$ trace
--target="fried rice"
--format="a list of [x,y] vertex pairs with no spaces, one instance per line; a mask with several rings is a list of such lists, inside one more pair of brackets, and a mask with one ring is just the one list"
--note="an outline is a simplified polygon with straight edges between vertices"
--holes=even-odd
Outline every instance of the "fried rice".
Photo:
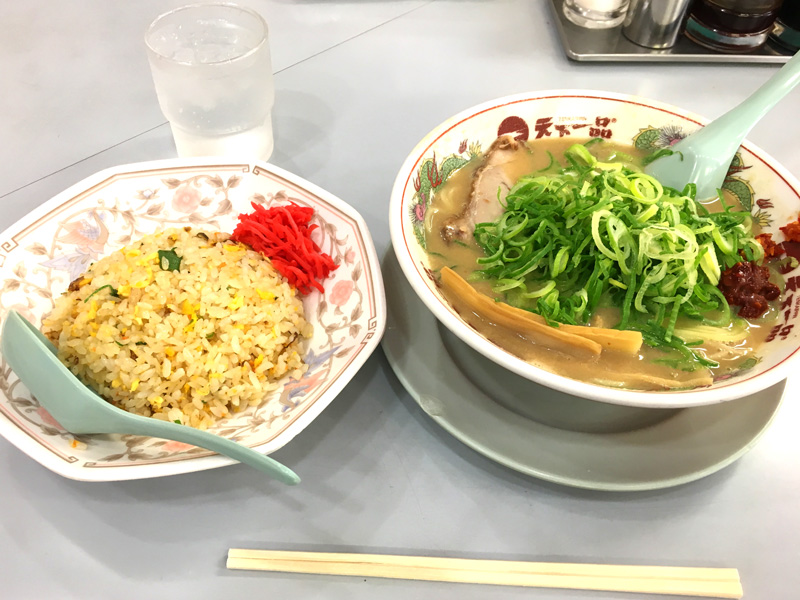
[[167,230],[148,235],[94,263],[56,302],[55,308],[43,323],[43,332],[56,344],[59,357],[79,379],[111,403],[130,412],[204,429],[247,407],[260,404],[285,375],[298,378],[307,370],[302,358],[304,342],[313,331],[304,317],[302,302],[293,289],[261,254],[220,234],[184,228]]

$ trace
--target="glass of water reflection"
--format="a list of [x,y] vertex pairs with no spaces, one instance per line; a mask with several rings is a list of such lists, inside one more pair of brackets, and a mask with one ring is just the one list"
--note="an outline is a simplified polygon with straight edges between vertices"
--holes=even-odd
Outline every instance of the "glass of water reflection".
[[160,106],[171,127],[179,156],[234,156],[267,160],[273,151],[273,137],[271,113],[274,101],[274,86],[267,24],[259,14],[247,8],[225,3],[211,4],[186,5],[161,15],[148,28],[145,37],[153,79]]

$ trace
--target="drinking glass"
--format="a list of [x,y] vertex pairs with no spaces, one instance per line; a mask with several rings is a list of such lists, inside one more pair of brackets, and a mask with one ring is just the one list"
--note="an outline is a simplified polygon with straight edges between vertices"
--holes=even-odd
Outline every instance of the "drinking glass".
[[564,0],[563,7],[563,13],[568,20],[582,27],[592,29],[603,29],[615,27],[621,24],[624,19],[629,0]]
[[268,160],[274,147],[271,113],[274,101],[274,85],[266,21],[252,9],[231,4],[189,4],[161,15],[148,28],[145,38],[154,83],[160,106],[171,127],[179,156],[240,156]]

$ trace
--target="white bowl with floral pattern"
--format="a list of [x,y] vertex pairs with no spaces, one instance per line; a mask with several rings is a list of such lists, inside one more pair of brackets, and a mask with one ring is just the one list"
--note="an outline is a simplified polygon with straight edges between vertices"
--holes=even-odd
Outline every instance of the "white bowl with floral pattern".
[[[800,267],[786,273],[779,318],[771,327],[766,341],[740,371],[718,378],[708,387],[679,391],[649,392],[624,390],[586,383],[550,373],[506,352],[469,326],[443,297],[429,262],[422,224],[433,193],[458,169],[485,149],[501,134],[510,134],[520,140],[566,137],[581,139],[600,137],[649,151],[669,146],[709,120],[676,107],[636,96],[586,90],[547,90],[500,98],[472,107],[445,121],[427,134],[411,152],[398,173],[392,192],[389,219],[393,247],[406,278],[424,303],[447,328],[485,357],[528,380],[576,396],[620,405],[660,408],[699,406],[747,396],[785,379],[800,360],[800,293]],[[779,227],[796,220],[800,209],[800,182],[760,148],[746,141],[737,155],[724,185],[749,210],[764,232],[771,233],[789,255],[800,259],[800,243],[786,241]]]
[[[192,226],[209,230],[232,231],[239,213],[252,211],[252,201],[267,206],[292,202],[315,209],[313,238],[340,266],[323,282],[325,293],[314,292],[303,298],[305,313],[315,330],[304,359],[310,368],[301,380],[285,380],[281,390],[271,393],[259,407],[252,407],[218,424],[213,431],[268,455],[293,439],[332,401],[376,348],[385,329],[386,307],[379,262],[366,222],[348,204],[310,183],[267,163],[224,161],[220,159],[179,159],[121,166],[97,173],[43,204],[0,235],[0,320],[13,308],[37,325],[53,306],[53,301],[91,262],[150,232],[173,226]],[[130,435],[75,436],[66,431],[37,403],[0,355],[0,434],[29,456],[59,474],[76,480],[103,481],[147,478],[208,469],[234,463],[231,459],[183,443]]]

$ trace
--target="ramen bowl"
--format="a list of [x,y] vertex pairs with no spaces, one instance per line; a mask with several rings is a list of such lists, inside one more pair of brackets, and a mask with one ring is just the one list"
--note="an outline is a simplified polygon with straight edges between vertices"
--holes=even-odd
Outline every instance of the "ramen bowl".
[[[669,391],[641,391],[588,383],[553,373],[523,360],[489,340],[466,322],[443,296],[425,237],[426,216],[433,196],[458,169],[476,158],[501,135],[509,135],[520,141],[571,137],[576,142],[599,137],[649,153],[670,146],[706,123],[707,119],[671,105],[633,96],[586,90],[554,90],[527,93],[493,100],[466,110],[437,126],[418,143],[401,167],[393,187],[390,206],[390,227],[393,247],[403,273],[418,296],[444,327],[477,352],[478,362],[461,364],[472,377],[479,371],[491,372],[497,388],[502,387],[495,365],[514,374],[515,394],[535,394],[539,385],[571,396],[620,406],[668,409],[706,405],[749,396],[786,378],[800,355],[800,295],[794,293],[800,284],[800,268],[785,266],[777,319],[769,323],[765,339],[736,370],[715,377],[709,386]],[[800,258],[800,243],[787,241],[779,228],[797,219],[800,206],[800,182],[760,148],[746,141],[734,160],[724,186],[752,216],[762,233],[770,233],[790,257]],[[529,389],[519,385],[520,381],[533,382]],[[480,368],[487,361],[494,363],[491,369]]]

